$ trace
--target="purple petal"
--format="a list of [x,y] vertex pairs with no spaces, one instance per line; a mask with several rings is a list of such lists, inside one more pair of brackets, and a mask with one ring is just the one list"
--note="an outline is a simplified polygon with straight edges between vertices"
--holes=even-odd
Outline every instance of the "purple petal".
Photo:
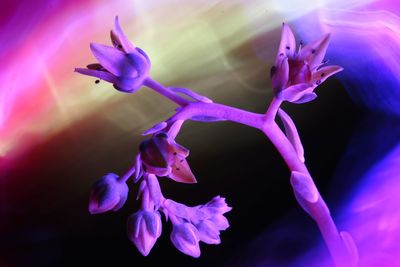
[[154,126],[147,130],[142,133],[142,135],[146,135],[153,134],[162,130],[166,127],[167,127],[168,124],[164,121],[159,123],[158,123],[154,125]]
[[283,22],[282,28],[281,39],[278,51],[277,59],[275,63],[277,66],[278,62],[278,58],[279,58],[281,54],[283,54],[290,58],[294,56],[295,51],[296,47],[295,38],[292,31],[288,25],[284,23]]
[[155,212],[146,212],[144,213],[144,217],[148,231],[152,236],[152,237],[157,238],[160,236],[161,232],[161,220],[160,215],[158,211],[153,211]]
[[144,189],[145,191],[147,187],[147,183],[146,180],[143,179],[139,186],[139,187],[136,199],[137,201],[140,198],[144,191]]
[[94,77],[99,78],[108,82],[112,83],[116,82],[117,78],[117,77],[110,73],[109,72],[97,70],[80,68],[75,68],[75,72],[86,75]]
[[312,89],[312,85],[308,83],[300,83],[302,84],[297,84],[289,87],[281,91],[277,98],[279,98],[285,101],[292,102],[299,100],[305,93],[310,93],[306,91],[308,90],[306,89]]
[[147,183],[151,199],[152,199],[157,209],[159,208],[161,203],[162,195],[159,183],[157,178],[155,175],[149,174],[147,177]]
[[318,201],[319,195],[318,191],[311,177],[302,173],[294,171],[293,171],[291,175],[290,181],[293,188],[302,198],[311,203],[314,203]]
[[127,199],[128,195],[129,188],[128,187],[126,183],[124,181],[123,183],[117,182],[118,189],[119,193],[119,201],[117,205],[113,208],[113,211],[118,211],[125,203]]
[[103,45],[94,43],[91,43],[90,46],[92,52],[101,65],[107,70],[118,77],[123,76],[133,78],[138,76],[138,73],[133,63],[129,57],[124,53],[113,47]]
[[127,53],[131,53],[131,52],[135,51],[135,47],[128,39],[124,33],[119,23],[119,19],[117,15],[115,18],[115,32],[113,29],[114,36],[116,37],[116,41],[118,41],[119,45],[121,45],[123,50]]
[[205,220],[196,225],[197,229],[198,229],[199,235],[200,240],[207,244],[220,244],[221,240],[219,236],[219,232],[215,225],[215,224],[208,220]]
[[327,66],[319,68],[318,70],[312,73],[312,83],[316,86],[320,84],[326,80],[326,79],[335,74],[343,70],[343,68],[339,66],[333,65],[329,65],[331,66]]
[[206,103],[210,103],[214,102],[210,99],[197,93],[185,88],[171,87],[170,89],[175,92],[178,93],[180,93],[192,98],[193,99],[202,102]]
[[114,85],[115,88],[120,91],[127,93],[132,93],[138,90],[143,84],[144,77],[137,78],[125,77],[118,77],[115,82]]
[[137,183],[142,176],[143,175],[142,162],[140,157],[140,153],[139,152],[136,156],[135,161],[135,168],[134,179],[134,183]]
[[299,100],[291,102],[297,104],[301,104],[306,103],[312,101],[317,98],[317,95],[313,92],[311,93],[307,93],[302,96]]
[[278,114],[283,123],[285,130],[286,135],[288,139],[293,146],[297,154],[300,161],[304,163],[305,159],[304,158],[304,150],[302,145],[300,139],[298,132],[294,123],[288,114],[281,109],[278,109]]
[[196,258],[200,256],[201,252],[200,253],[199,240],[199,234],[197,229],[190,223],[184,223],[182,224],[174,225],[173,230],[171,234],[171,240],[175,247],[181,252]]
[[298,56],[299,60],[303,60],[307,61],[310,66],[311,69],[313,69],[319,65],[323,60],[325,56],[326,51],[330,41],[330,34],[326,34],[325,36],[320,39],[308,44],[301,49]]
[[271,73],[272,75],[271,80],[272,78],[272,87],[276,95],[279,91],[280,91],[285,88],[289,78],[289,68],[288,59],[289,58],[285,57],[279,60],[277,65],[276,66],[275,72]]
[[149,57],[148,56],[141,48],[137,47],[136,46],[136,51],[142,55],[146,60],[148,64],[149,68],[151,66],[151,62]]
[[191,213],[191,208],[185,205],[174,201],[170,199],[168,199],[164,201],[164,205],[168,210],[168,211],[176,216],[187,219],[190,219],[192,212]]
[[212,216],[207,220],[209,220],[214,223],[219,231],[226,230],[230,226],[228,221],[226,217],[220,214]]

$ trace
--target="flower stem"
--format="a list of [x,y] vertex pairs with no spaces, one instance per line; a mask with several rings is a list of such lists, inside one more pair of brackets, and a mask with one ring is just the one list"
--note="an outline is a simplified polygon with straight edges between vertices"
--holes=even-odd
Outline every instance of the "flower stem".
[[149,77],[144,81],[144,85],[148,87],[167,98],[180,106],[184,106],[188,104],[190,102],[189,101],[173,92],[170,90]]
[[265,114],[265,117],[267,121],[274,121],[274,120],[279,109],[281,104],[282,104],[282,100],[280,100],[274,97],[271,102],[271,103],[268,108]]
[[125,174],[118,179],[119,182],[125,183],[129,178],[130,177],[134,174],[136,169],[135,165],[135,161]]

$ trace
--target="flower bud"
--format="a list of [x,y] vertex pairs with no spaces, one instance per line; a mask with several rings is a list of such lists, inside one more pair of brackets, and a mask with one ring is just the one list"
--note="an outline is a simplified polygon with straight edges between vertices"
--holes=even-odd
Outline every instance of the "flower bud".
[[96,182],[92,187],[90,195],[89,206],[89,212],[92,214],[96,214],[105,212],[111,210],[115,211],[119,209],[123,206],[126,201],[128,194],[129,189],[125,182],[118,181],[119,176],[113,173],[109,173]]
[[148,211],[140,210],[130,216],[127,223],[128,235],[129,239],[133,242],[138,249],[142,255],[147,256],[151,250],[158,238],[161,234],[162,229],[162,225],[160,213],[157,211]]
[[199,245],[199,233],[197,229],[193,224],[189,223],[183,223],[181,224],[174,224],[172,233],[170,237],[172,242],[177,249],[183,253],[196,258],[200,256],[201,253]]

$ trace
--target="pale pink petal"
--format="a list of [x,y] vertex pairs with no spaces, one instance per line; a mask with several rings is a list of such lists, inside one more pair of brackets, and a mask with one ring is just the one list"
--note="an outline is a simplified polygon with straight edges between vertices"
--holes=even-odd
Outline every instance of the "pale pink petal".
[[292,102],[294,102],[300,99],[305,93],[309,93],[308,90],[308,89],[312,89],[312,85],[308,83],[300,83],[302,84],[297,84],[289,87],[281,91],[279,95],[277,96],[281,99],[285,101]]
[[281,54],[283,54],[290,58],[293,57],[296,49],[296,45],[295,38],[292,31],[288,25],[284,23],[283,22],[282,28],[281,39],[279,47],[277,56],[277,60],[275,62],[276,66],[278,64],[279,58]]
[[113,47],[103,45],[99,44],[91,43],[90,47],[93,54],[102,66],[107,70],[113,74],[117,76],[122,76],[134,78],[133,77],[138,77],[138,73],[134,64],[127,56],[126,54]]
[[142,135],[146,135],[153,134],[162,130],[166,127],[167,127],[168,124],[167,123],[163,121],[163,122],[158,123],[156,124],[152,127],[142,133]]
[[312,101],[316,98],[317,98],[317,95],[313,92],[309,93],[307,93],[302,96],[299,100],[291,102],[297,104],[301,104],[306,103]]
[[302,145],[300,139],[298,132],[294,123],[288,114],[281,109],[278,109],[278,114],[283,123],[285,130],[286,135],[288,139],[293,146],[297,154],[297,155],[301,162],[304,162],[304,150]]
[[298,56],[299,60],[303,60],[307,61],[310,66],[311,69],[313,69],[319,65],[323,60],[325,56],[326,51],[330,41],[330,34],[326,35],[320,39],[310,43],[303,47],[300,52]]
[[169,176],[169,177],[175,181],[183,183],[197,183],[197,181],[188,164],[186,160],[187,159],[177,157],[174,163],[171,167],[171,172]]
[[156,176],[152,174],[149,174],[147,177],[147,183],[150,195],[150,196],[156,207],[156,209],[158,209],[161,203],[162,195],[160,187],[158,180]]
[[335,74],[343,70],[343,68],[339,66],[335,65],[331,65],[329,66],[325,66],[320,68],[316,71],[312,73],[312,83],[316,86],[320,84],[326,80],[326,79]]

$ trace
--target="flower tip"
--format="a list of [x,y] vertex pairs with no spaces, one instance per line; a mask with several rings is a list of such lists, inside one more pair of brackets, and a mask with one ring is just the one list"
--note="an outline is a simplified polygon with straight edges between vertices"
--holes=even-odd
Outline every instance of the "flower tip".
[[118,24],[119,27],[119,17],[117,14],[115,17],[115,24],[116,28]]

